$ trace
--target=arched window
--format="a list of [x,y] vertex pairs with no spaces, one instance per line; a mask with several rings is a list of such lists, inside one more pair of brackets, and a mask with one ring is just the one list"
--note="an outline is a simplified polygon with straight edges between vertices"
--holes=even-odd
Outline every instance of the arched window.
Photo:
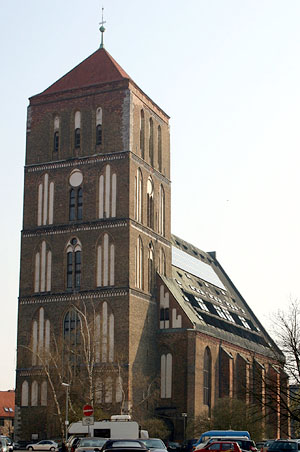
[[49,182],[49,177],[47,173],[46,173],[38,187],[38,194],[37,225],[39,226],[44,225],[48,225],[53,224],[53,218],[54,196],[54,182]]
[[24,381],[23,381],[21,389],[21,406],[28,406],[28,394],[29,390],[28,381],[26,380]]
[[154,287],[154,259],[153,244],[151,243],[149,244],[148,257],[148,288],[149,292],[152,292]]
[[103,108],[99,107],[96,112],[96,145],[101,145],[102,143],[102,109]]
[[135,178],[135,186],[134,207],[135,210],[134,213],[135,220],[141,223],[142,221],[142,217],[143,201],[142,203],[143,197],[143,179],[141,170],[138,168],[136,177]]
[[159,124],[157,133],[158,133],[157,139],[158,143],[157,142],[158,156],[158,166],[160,173],[162,170],[162,138],[161,131],[161,127]]
[[211,353],[209,347],[206,347],[204,354],[203,376],[203,404],[206,405],[210,407],[211,405],[211,390],[212,368],[212,364]]
[[32,383],[31,388],[31,406],[37,406],[38,404],[38,385],[37,381],[34,380]]
[[147,182],[147,226],[153,229],[154,227],[154,191],[153,182],[150,176]]
[[141,156],[144,160],[144,156],[145,138],[145,125],[144,112],[145,111],[141,110],[140,117],[140,150]]
[[135,252],[135,265],[136,273],[135,271],[136,279],[136,287],[143,289],[143,245],[141,237],[138,237]]
[[161,357],[161,398],[171,398],[172,394],[172,356],[169,352],[168,354],[162,354]]
[[105,233],[102,238],[100,243],[97,249],[97,287],[106,286],[113,286],[115,283],[115,247],[113,243],[111,243],[109,235]]
[[66,277],[67,283],[67,289],[79,289],[81,284],[81,244],[77,238],[72,238],[67,245],[67,273]]
[[42,241],[38,251],[35,255],[35,270],[34,291],[35,293],[42,292],[49,292],[51,289],[51,282],[52,260],[52,253],[45,241]]
[[82,220],[83,208],[83,191],[82,189],[83,175],[81,171],[77,169],[72,171],[69,177],[69,184],[71,187],[69,194],[69,220],[71,221],[78,220]]
[[117,177],[116,173],[112,172],[110,165],[106,165],[102,175],[100,175],[99,180],[99,219],[105,218],[116,217],[116,207],[117,185]]
[[154,160],[154,145],[153,128],[153,120],[154,119],[150,118],[149,123],[149,158],[151,166],[153,166]]
[[76,111],[75,116],[75,123],[74,140],[74,144],[75,148],[79,148],[81,143],[81,115],[80,111]]
[[56,154],[59,150],[59,127],[60,123],[59,118],[57,115],[54,120],[54,137],[53,146],[53,150]]
[[164,236],[165,234],[165,194],[163,186],[161,184],[160,188],[159,197],[159,206],[158,225],[158,232],[162,235]]

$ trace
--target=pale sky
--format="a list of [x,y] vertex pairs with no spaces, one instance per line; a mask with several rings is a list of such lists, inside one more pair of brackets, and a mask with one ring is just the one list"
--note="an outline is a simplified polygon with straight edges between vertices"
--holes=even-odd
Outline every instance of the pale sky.
[[3,256],[0,262],[0,281],[2,290],[0,339],[1,349],[0,391],[15,387],[15,361],[20,234],[22,222],[23,170],[25,154],[26,109],[29,97],[42,91],[97,49],[100,43],[99,23],[102,3],[106,22],[105,47],[142,90],[148,94],[171,118],[172,206],[172,232],[205,251],[216,251],[218,260],[262,323],[268,328],[270,313],[286,306],[290,298],[300,297],[300,284],[298,256],[300,252],[300,181],[299,174],[300,126],[300,0],[163,0],[102,0],[33,0],[6,2],[2,0],[0,14],[0,26],[2,107],[0,113],[3,162],[0,169],[2,212],[1,232]]

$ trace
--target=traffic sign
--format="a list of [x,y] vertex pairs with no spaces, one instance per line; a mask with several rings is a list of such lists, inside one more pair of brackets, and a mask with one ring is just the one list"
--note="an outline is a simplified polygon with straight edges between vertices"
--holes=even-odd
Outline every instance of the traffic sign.
[[86,404],[83,408],[83,412],[84,416],[92,416],[94,412],[93,407],[90,405]]
[[86,417],[82,418],[82,425],[85,426],[94,425],[94,417],[92,416],[88,417]]

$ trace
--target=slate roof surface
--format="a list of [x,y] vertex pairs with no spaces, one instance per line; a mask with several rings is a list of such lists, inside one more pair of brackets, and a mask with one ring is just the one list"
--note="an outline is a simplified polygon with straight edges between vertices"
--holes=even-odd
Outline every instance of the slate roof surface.
[[206,253],[172,234],[172,278],[162,278],[165,283],[181,307],[193,323],[195,329],[259,353],[266,354],[274,356],[274,349],[282,356],[280,351],[236,288],[216,258],[215,253]]
[[15,413],[15,393],[12,389],[11,391],[0,391],[0,417],[3,418],[10,418],[14,417]]
[[51,94],[74,89],[82,88],[125,79],[130,79],[130,77],[104,48],[102,48],[97,50],[65,75],[41,93],[42,95]]

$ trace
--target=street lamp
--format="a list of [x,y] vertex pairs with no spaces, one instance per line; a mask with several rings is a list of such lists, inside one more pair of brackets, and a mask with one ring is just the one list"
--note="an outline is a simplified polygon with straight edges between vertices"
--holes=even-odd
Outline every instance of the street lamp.
[[69,390],[70,384],[62,382],[62,386],[66,387],[66,403],[65,426],[65,442],[67,442],[68,436],[68,427],[69,423],[68,416],[68,408]]
[[183,418],[183,440],[185,440],[186,425],[187,413],[181,413],[181,415]]

